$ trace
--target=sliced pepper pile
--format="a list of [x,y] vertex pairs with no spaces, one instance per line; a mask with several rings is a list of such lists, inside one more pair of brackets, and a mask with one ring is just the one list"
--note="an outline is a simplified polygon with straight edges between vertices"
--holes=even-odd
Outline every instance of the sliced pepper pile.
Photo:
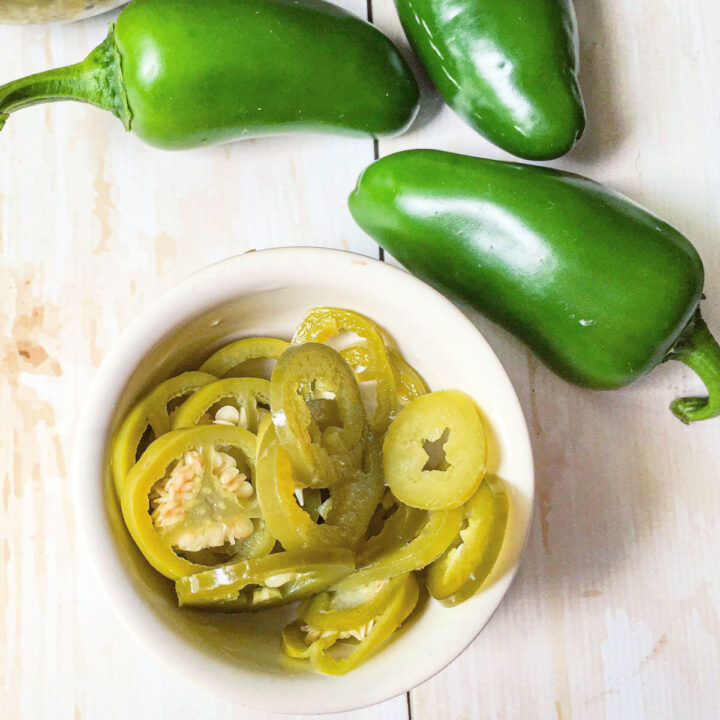
[[[220,348],[196,371],[183,373],[156,386],[130,410],[116,432],[111,453],[112,472],[126,525],[139,549],[154,568],[175,583],[180,606],[217,612],[257,612],[300,601],[297,619],[282,632],[283,653],[329,675],[347,673],[383,645],[417,607],[421,578],[432,596],[451,606],[472,596],[488,578],[501,549],[508,517],[507,497],[499,480],[485,478],[485,436],[477,408],[469,397],[458,390],[430,393],[421,377],[386,340],[377,324],[353,311],[318,307],[304,316],[291,343],[272,338],[245,338]],[[238,377],[250,368],[249,361],[276,362],[270,378]],[[338,351],[326,343],[337,343],[344,332],[360,337]],[[372,388],[369,412],[361,388],[365,383]]]

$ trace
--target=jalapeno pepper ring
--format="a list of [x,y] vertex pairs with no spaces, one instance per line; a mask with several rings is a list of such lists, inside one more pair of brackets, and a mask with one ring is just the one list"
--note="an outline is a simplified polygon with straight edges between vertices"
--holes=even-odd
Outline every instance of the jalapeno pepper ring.
[[[395,496],[405,504],[424,509],[447,509],[461,506],[476,492],[485,473],[486,451],[485,435],[477,408],[470,397],[457,390],[436,392],[416,398],[401,411],[389,429],[383,444],[383,465],[388,484]],[[440,440],[449,431],[444,445],[445,469],[425,469],[429,459],[423,442]]]
[[331,675],[342,675],[354,669],[387,641],[394,631],[398,629],[415,608],[419,598],[419,588],[415,576],[411,573],[406,578],[399,589],[383,611],[375,620],[365,636],[354,648],[351,654],[345,657],[336,657],[327,652],[333,647],[327,640],[322,638],[310,645],[309,658],[314,670]]
[[277,338],[253,337],[238,340],[224,346],[208,358],[200,367],[200,371],[209,373],[219,378],[224,378],[227,374],[247,361],[262,359],[277,359],[290,344]]
[[160,437],[170,429],[170,422],[168,404],[172,401],[185,395],[190,395],[203,386],[216,380],[216,376],[203,372],[187,372],[162,382],[141,399],[131,410],[124,419],[113,439],[111,455],[111,464],[116,492],[120,498],[125,479],[136,461],[139,446],[144,435],[150,426],[155,439]]
[[[401,405],[407,404],[414,399],[429,392],[427,386],[422,378],[412,366],[406,362],[402,355],[391,347],[386,348],[395,379],[398,399]],[[359,382],[378,380],[380,376],[378,369],[373,365],[374,359],[372,352],[366,344],[363,343],[347,347],[339,352],[354,371]]]
[[258,429],[259,421],[258,404],[270,405],[270,383],[266,380],[258,378],[227,378],[207,384],[192,394],[179,408],[173,420],[173,429],[191,427],[200,423],[212,407],[220,403],[226,404],[230,403],[240,411],[244,412],[248,429],[255,434]]
[[295,493],[296,483],[292,465],[288,456],[276,440],[274,427],[268,423],[261,431],[256,482],[257,494],[263,516],[270,530],[286,550],[310,548],[354,547],[367,529],[370,519],[382,496],[384,488],[379,451],[376,445],[370,444],[367,450],[364,469],[358,471],[354,480],[331,487],[330,494],[332,505],[323,524],[317,524],[311,515],[296,502]]
[[[485,524],[487,509],[484,500],[481,508],[479,498],[476,505],[474,498],[468,505],[476,506],[469,508],[468,526],[463,538],[463,545],[467,545],[467,553],[460,544],[455,554],[451,548],[445,556],[438,559],[436,568],[431,564],[426,577],[429,593],[442,600],[443,604],[450,607],[460,604],[475,594],[485,582],[495,566],[502,547],[508,523],[509,506],[508,497],[500,481],[494,478],[487,478],[483,484],[491,491],[493,504],[491,525],[488,532]],[[466,582],[459,587],[461,580],[466,577]]]
[[313,309],[307,313],[297,328],[292,343],[324,342],[344,331],[355,333],[364,340],[370,355],[369,364],[373,369],[373,380],[377,380],[377,407],[371,420],[371,426],[377,436],[381,436],[386,430],[395,414],[398,402],[396,381],[385,344],[378,326],[368,318],[352,311],[336,308],[323,307]]
[[319,630],[328,631],[347,631],[365,625],[382,613],[389,601],[397,592],[406,579],[407,575],[402,575],[386,580],[375,581],[361,588],[342,591],[326,590],[304,601],[298,611],[299,618],[307,625]]
[[[271,408],[278,439],[291,458],[300,482],[311,487],[328,487],[350,480],[361,465],[366,437],[366,419],[356,380],[351,370],[338,354],[329,347],[314,342],[290,347],[280,358],[272,374],[271,389]],[[337,409],[341,426],[331,425],[322,429],[306,403],[321,393],[332,393]]]
[[363,567],[340,581],[332,589],[339,592],[362,587],[369,583],[383,580],[424,568],[438,558],[451,544],[460,530],[464,514],[460,508],[447,510],[430,512],[424,525],[417,535],[409,542],[397,547],[385,550],[379,555],[366,559]]

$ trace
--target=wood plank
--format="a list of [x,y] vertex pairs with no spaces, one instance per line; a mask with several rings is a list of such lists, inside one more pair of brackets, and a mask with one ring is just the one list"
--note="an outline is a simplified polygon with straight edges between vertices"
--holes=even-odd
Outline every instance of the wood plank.
[[[502,359],[520,395],[532,431],[537,470],[538,512],[522,570],[505,603],[471,648],[446,670],[411,694],[413,720],[476,718],[538,718],[605,717],[611,720],[687,717],[714,719],[720,709],[720,689],[708,680],[720,670],[720,587],[714,554],[720,538],[716,516],[720,501],[720,420],[685,428],[665,409],[673,397],[702,388],[690,372],[673,362],[625,391],[608,394],[579,391],[553,376],[514,339],[475,315],[474,319]],[[715,238],[720,212],[720,150],[716,133],[720,101],[713,89],[720,76],[720,8],[711,0],[682,5],[668,0],[640,4],[627,0],[575,0],[582,34],[583,85],[591,117],[585,139],[567,158],[554,164],[605,181],[656,211],[690,236],[704,257],[707,273],[705,316],[720,333],[720,250]],[[381,155],[412,147],[430,147],[502,159],[510,158],[468,129],[446,106],[406,136],[380,143]],[[374,0],[375,22],[404,43],[392,0]]]

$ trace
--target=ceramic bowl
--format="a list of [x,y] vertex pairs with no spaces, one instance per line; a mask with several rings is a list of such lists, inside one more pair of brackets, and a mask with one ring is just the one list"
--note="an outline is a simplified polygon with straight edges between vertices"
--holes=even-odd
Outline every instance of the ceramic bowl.
[[[171,666],[213,693],[253,708],[284,713],[322,713],[347,711],[389,699],[425,681],[455,659],[473,641],[499,605],[517,570],[530,524],[534,489],[532,458],[527,427],[513,387],[495,354],[473,324],[445,297],[406,272],[378,261],[347,252],[316,248],[285,248],[253,252],[217,263],[184,280],[149,307],[128,326],[104,360],[92,381],[78,426],[74,456],[75,498],[91,563],[112,607],[137,639]],[[380,323],[402,354],[424,376],[431,389],[459,388],[472,395],[482,410],[490,443],[489,470],[506,482],[511,500],[509,528],[496,569],[479,593],[454,609],[433,601],[381,651],[346,677],[327,677],[281,657],[279,631],[292,615],[288,608],[254,615],[220,615],[178,608],[172,584],[153,571],[136,549],[123,526],[112,487],[108,464],[109,443],[116,425],[138,396],[160,380],[197,365],[221,344],[243,336],[267,335],[288,338],[304,313],[314,306],[337,306],[359,311]]]

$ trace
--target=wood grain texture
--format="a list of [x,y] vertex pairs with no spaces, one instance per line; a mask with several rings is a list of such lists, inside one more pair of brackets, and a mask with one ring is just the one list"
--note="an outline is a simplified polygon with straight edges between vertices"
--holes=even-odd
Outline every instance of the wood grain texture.
[[[271,716],[232,706],[183,681],[140,648],[111,615],[79,550],[67,465],[75,418],[89,378],[121,329],[157,295],[200,266],[254,247],[327,243],[374,255],[378,249],[353,225],[344,201],[361,169],[373,159],[372,142],[322,137],[267,139],[177,154],[152,150],[125,133],[113,117],[75,103],[28,109],[9,120],[0,141],[0,720],[199,718],[269,720]],[[473,316],[503,361],[520,395],[532,433],[537,465],[538,512],[523,567],[504,604],[483,633],[455,663],[411,694],[412,717],[418,720],[605,718],[611,720],[717,719],[720,708],[720,585],[715,554],[720,541],[720,421],[684,428],[665,409],[671,398],[701,385],[677,363],[665,366],[628,390],[607,395],[579,390],[554,377],[513,338]],[[692,238],[707,263],[707,322],[720,332],[720,150],[718,139],[720,108],[720,8],[714,0],[575,0],[582,34],[583,85],[591,118],[586,137],[568,157],[554,164],[603,180],[661,214]],[[107,16],[77,24],[49,27],[0,27],[0,81],[77,59],[102,38]],[[409,147],[433,147],[498,158],[508,157],[465,127],[428,87],[423,112],[410,134],[379,143],[381,155]],[[405,696],[345,717],[349,720],[404,720],[409,716]],[[391,0],[372,0],[373,20],[406,48]],[[343,4],[362,16],[365,0],[349,0]]]

